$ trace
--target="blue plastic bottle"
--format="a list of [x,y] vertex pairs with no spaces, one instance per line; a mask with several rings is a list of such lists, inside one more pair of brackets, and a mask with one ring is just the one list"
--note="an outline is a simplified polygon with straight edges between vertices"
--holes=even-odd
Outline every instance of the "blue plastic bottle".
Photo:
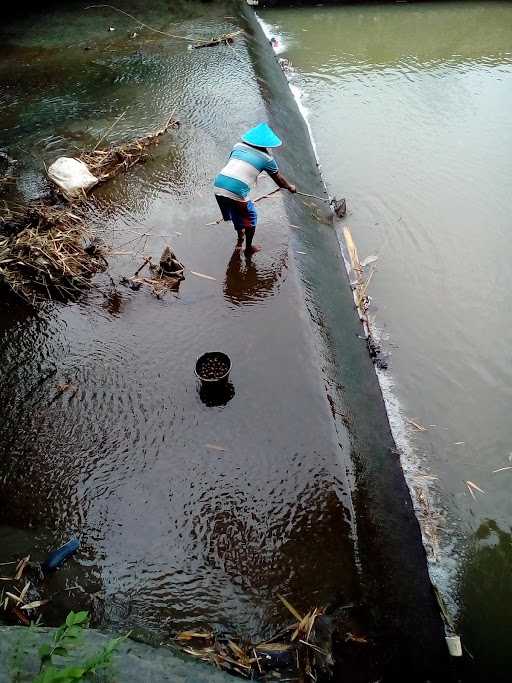
[[41,566],[43,572],[47,573],[56,569],[80,547],[80,540],[75,538],[70,540],[59,548],[51,552]]

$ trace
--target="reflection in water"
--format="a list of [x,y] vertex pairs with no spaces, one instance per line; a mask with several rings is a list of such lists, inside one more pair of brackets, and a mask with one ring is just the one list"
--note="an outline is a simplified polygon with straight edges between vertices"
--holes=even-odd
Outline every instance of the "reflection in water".
[[286,267],[286,253],[282,254],[277,262],[267,265],[252,259],[247,259],[242,256],[241,250],[235,250],[232,255],[227,267],[224,285],[224,296],[226,300],[237,306],[255,303],[275,293],[276,286],[280,282],[282,269]]
[[235,389],[232,383],[230,381],[221,383],[216,386],[211,386],[204,384],[200,387],[199,394],[202,402],[209,407],[218,407],[225,406],[235,395]]
[[492,672],[492,681],[509,681],[511,677],[512,663],[512,654],[510,646],[512,641],[512,535],[501,529],[494,520],[485,520],[476,532],[474,546],[468,557],[461,583],[461,595],[463,603],[461,618],[461,625],[469,651],[474,655],[476,667],[485,681],[484,671]]
[[105,295],[105,299],[102,305],[112,316],[117,316],[121,314],[126,302],[119,290],[115,287],[112,287],[109,292]]

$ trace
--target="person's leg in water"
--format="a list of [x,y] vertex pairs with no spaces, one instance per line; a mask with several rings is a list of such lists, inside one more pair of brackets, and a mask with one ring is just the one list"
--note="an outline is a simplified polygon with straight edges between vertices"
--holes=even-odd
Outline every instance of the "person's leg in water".
[[248,201],[245,206],[246,210],[244,218],[246,245],[244,252],[247,258],[261,250],[261,246],[257,245],[253,245],[253,240],[255,233],[257,222],[257,214],[256,209],[252,201]]
[[255,232],[255,228],[246,228],[245,232],[246,242],[246,247],[244,251],[245,255],[249,257],[255,253],[261,250],[261,246],[252,244]]
[[215,195],[218,204],[222,215],[222,219],[226,222],[231,221],[237,234],[237,238],[236,249],[240,249],[243,245],[245,229],[243,222],[243,216],[238,217],[238,202],[233,202],[233,200],[220,195]]

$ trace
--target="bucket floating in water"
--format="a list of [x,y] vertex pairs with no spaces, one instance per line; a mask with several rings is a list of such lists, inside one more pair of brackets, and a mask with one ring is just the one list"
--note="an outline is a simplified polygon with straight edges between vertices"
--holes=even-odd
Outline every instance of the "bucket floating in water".
[[221,385],[227,383],[231,367],[231,363],[230,359],[224,352],[208,352],[199,357],[196,363],[195,370],[196,375],[205,387],[212,387]]

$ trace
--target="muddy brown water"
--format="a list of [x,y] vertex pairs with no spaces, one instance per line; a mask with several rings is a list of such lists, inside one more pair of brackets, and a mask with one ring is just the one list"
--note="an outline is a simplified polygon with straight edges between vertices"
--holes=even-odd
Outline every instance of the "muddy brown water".
[[[147,253],[157,257],[169,241],[189,272],[178,292],[157,300],[146,287],[136,293],[121,286],[114,291],[105,277],[76,303],[48,306],[37,312],[24,311],[2,316],[3,402],[2,518],[9,526],[33,529],[9,550],[40,556],[70,535],[80,534],[83,546],[74,561],[95,593],[96,619],[102,623],[174,628],[206,623],[251,634],[263,634],[284,616],[276,598],[276,588],[292,595],[298,603],[327,603],[341,592],[350,603],[354,588],[351,512],[344,469],[339,459],[335,430],[317,366],[282,203],[278,197],[262,206],[258,238],[265,250],[250,262],[234,251],[235,233],[226,226],[205,227],[218,216],[209,185],[238,134],[266,116],[243,44],[236,45],[237,57],[227,48],[189,52],[182,44],[141,31],[141,38],[129,39],[130,22],[104,11],[85,16],[77,12],[66,28],[60,9],[57,15],[41,17],[39,27],[3,49],[2,90],[13,119],[8,131],[10,153],[23,160],[18,192],[27,198],[45,186],[37,163],[31,165],[21,147],[48,161],[74,144],[89,144],[126,109],[116,134],[127,139],[157,127],[174,108],[183,124],[179,133],[169,133],[145,165],[99,189],[93,221],[101,236],[127,255],[111,258],[113,278],[132,273]],[[227,406],[210,407],[202,402],[194,372],[197,357],[217,348],[231,356],[233,395]],[[195,36],[219,34],[236,28],[216,12],[193,22]],[[58,396],[57,383],[69,381],[78,389]],[[191,26],[181,20],[172,31],[187,34]],[[215,280],[192,275],[192,270]]]
[[[17,161],[17,182],[10,196],[22,202],[45,194],[47,187],[41,166],[77,146],[92,146],[123,111],[127,112],[106,140],[134,138],[160,126],[174,110],[183,126],[165,137],[147,163],[97,190],[90,218],[98,234],[116,249],[109,271],[114,281],[133,273],[147,253],[156,259],[169,242],[187,270],[178,292],[156,299],[146,286],[138,291],[112,286],[107,274],[96,277],[94,287],[75,302],[45,305],[36,311],[6,305],[1,320],[2,375],[0,385],[2,458],[0,464],[2,557],[9,559],[30,552],[35,560],[71,536],[80,535],[81,549],[42,589],[53,597],[45,618],[56,623],[70,606],[90,608],[96,625],[120,628],[139,627],[165,637],[179,628],[209,625],[254,638],[268,635],[290,621],[276,594],[281,591],[297,606],[359,604],[363,593],[372,604],[365,625],[386,632],[389,659],[401,651],[408,666],[425,672],[443,667],[440,626],[427,580],[424,554],[371,363],[361,341],[340,256],[330,248],[337,240],[325,206],[279,195],[260,204],[257,240],[265,248],[249,262],[234,250],[235,234],[227,225],[205,226],[218,217],[210,186],[238,134],[267,117],[289,140],[278,156],[286,173],[317,195],[323,190],[303,125],[290,95],[279,101],[285,82],[261,36],[230,7],[195,5],[179,18],[169,15],[167,5],[153,4],[151,10],[133,3],[122,7],[166,31],[199,39],[245,27],[250,33],[233,46],[190,51],[185,41],[162,38],[105,9],[88,13],[71,6],[13,19],[4,25],[0,88],[5,115],[2,126],[3,144]],[[198,390],[194,369],[197,358],[208,350],[223,350],[232,360],[229,397],[212,405]],[[272,190],[270,181],[261,181],[256,194]],[[60,382],[71,382],[74,390],[58,393]]]
[[[329,192],[346,194],[350,211],[346,219],[362,257],[379,257],[365,272],[376,269],[370,286],[372,322],[389,355],[389,370],[381,376],[411,485],[421,491],[420,511],[427,534],[431,573],[450,605],[466,646],[475,657],[482,680],[509,680],[512,661],[509,648],[512,598],[511,488],[510,357],[512,322],[508,302],[511,284],[510,205],[512,169],[512,129],[510,123],[512,72],[512,6],[505,2],[444,2],[268,10],[260,14],[280,38],[279,53],[292,62],[291,84],[301,92]],[[417,432],[407,417],[427,427]],[[481,488],[469,491],[467,480]]]

